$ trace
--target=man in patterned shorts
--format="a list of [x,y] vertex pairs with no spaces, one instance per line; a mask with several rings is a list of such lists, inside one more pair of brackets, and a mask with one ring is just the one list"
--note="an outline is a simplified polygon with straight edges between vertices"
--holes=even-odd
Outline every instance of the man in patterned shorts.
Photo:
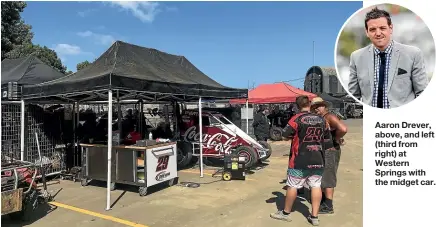
[[305,183],[311,187],[311,194],[312,212],[307,218],[310,223],[315,226],[319,225],[318,213],[322,196],[321,184],[324,166],[324,148],[325,142],[328,138],[329,132],[324,118],[320,116],[310,112],[310,99],[306,96],[300,96],[295,100],[300,112],[291,118],[284,129],[283,136],[292,139],[291,152],[288,168],[287,177],[287,190],[284,210],[280,210],[270,215],[272,218],[287,221],[291,221],[290,213],[297,196],[297,190],[302,188]]

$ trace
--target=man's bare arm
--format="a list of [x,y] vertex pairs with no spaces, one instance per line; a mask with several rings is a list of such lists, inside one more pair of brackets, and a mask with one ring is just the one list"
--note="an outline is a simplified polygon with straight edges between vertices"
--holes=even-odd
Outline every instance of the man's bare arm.
[[337,116],[333,114],[329,114],[327,117],[327,120],[331,128],[337,129],[336,130],[336,138],[332,138],[338,140],[342,138],[347,132],[347,127]]

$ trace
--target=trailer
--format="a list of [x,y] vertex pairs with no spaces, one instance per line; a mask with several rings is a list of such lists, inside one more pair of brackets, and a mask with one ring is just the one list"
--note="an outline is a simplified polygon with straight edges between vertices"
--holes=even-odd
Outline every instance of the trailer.
[[[46,190],[41,193],[37,188],[36,180],[38,173],[38,168],[34,163],[11,159],[6,161],[2,159],[1,180],[1,196],[2,198],[1,215],[10,215],[13,219],[24,220],[28,220],[32,212],[38,207],[39,203],[48,201],[51,197]],[[45,181],[43,181],[44,187],[46,189]]]

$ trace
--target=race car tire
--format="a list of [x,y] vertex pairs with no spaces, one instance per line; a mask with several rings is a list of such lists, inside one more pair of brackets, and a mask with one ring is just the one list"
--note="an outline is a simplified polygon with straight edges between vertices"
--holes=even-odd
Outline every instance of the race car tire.
[[263,161],[269,159],[269,158],[272,154],[272,150],[271,146],[268,142],[264,141],[259,141],[257,142],[263,146],[261,147],[268,149],[266,157],[262,158],[261,160]]
[[246,146],[239,146],[235,151],[235,153],[242,157],[245,157],[246,159],[245,167],[247,168],[247,169],[252,167],[257,163],[258,159],[258,155],[254,149],[250,147]]
[[177,164],[179,169],[187,167],[191,163],[193,156],[192,146],[190,143],[182,141],[178,141],[180,142],[177,142]]

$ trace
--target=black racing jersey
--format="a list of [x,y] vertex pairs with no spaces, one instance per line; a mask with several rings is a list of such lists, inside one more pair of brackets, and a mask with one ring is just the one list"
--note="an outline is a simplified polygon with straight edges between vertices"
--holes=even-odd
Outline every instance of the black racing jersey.
[[323,117],[309,112],[301,112],[291,118],[284,130],[283,137],[292,137],[291,153],[288,167],[294,169],[324,169],[324,154],[326,142],[331,142],[331,135],[328,129],[327,123]]

